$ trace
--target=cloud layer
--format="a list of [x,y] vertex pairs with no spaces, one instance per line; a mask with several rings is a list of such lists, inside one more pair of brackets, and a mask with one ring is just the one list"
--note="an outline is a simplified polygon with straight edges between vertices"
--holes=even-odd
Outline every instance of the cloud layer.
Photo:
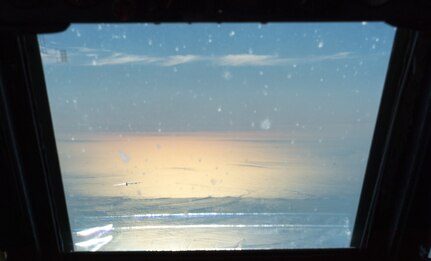
[[[98,66],[120,65],[131,64],[151,64],[168,67],[199,62],[204,62],[219,66],[277,66],[321,62],[354,58],[351,52],[342,52],[326,55],[314,55],[302,57],[281,57],[277,55],[255,54],[230,54],[219,56],[206,56],[189,54],[185,55],[176,55],[163,57],[124,53],[118,52],[114,52],[107,50],[99,50],[79,47],[81,48],[71,48],[68,52],[68,62],[75,65]],[[56,57],[59,52],[45,52],[41,54],[44,63],[48,64],[58,60]]]

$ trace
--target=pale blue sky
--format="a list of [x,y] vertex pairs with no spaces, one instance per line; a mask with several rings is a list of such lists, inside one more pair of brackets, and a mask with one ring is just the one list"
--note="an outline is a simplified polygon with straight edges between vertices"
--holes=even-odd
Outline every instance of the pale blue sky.
[[[395,31],[392,27],[382,23],[279,23],[275,24],[167,24],[157,25],[149,24],[129,25],[125,24],[73,25],[63,33],[44,35],[40,39],[46,79],[56,132],[159,132],[208,131],[298,131],[337,128],[346,128],[366,131],[368,137],[375,120]],[[67,62],[60,62],[59,50],[67,50]]]

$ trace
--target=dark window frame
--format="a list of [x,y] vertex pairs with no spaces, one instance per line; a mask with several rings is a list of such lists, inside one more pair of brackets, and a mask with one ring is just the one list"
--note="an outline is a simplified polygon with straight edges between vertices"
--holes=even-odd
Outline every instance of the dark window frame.
[[[23,258],[53,260],[135,260],[148,259],[152,260],[183,259],[216,259],[225,258],[242,260],[291,258],[293,260],[361,260],[366,258],[389,257],[396,252],[395,247],[403,241],[405,223],[410,217],[404,211],[411,206],[415,193],[407,191],[398,197],[405,203],[399,204],[383,193],[402,188],[402,184],[392,182],[394,178],[405,181],[418,182],[424,174],[422,169],[414,169],[419,163],[410,159],[409,150],[426,150],[421,144],[424,139],[429,141],[429,126],[425,124],[428,107],[424,108],[421,115],[414,121],[420,124],[407,125],[408,113],[426,105],[423,97],[428,97],[431,89],[424,85],[427,66],[418,67],[417,59],[430,57],[430,51],[426,47],[431,38],[429,34],[409,29],[398,29],[391,57],[369,159],[352,241],[354,248],[332,249],[227,251],[157,252],[114,252],[82,253],[70,252],[73,248],[52,124],[36,34],[21,34],[9,33],[1,36],[3,47],[0,71],[0,85],[2,136],[6,142],[1,144],[8,153],[8,161],[3,163],[8,170],[7,181],[11,188],[9,192],[13,197],[13,204],[20,207],[16,215],[23,215],[16,223],[23,226],[22,231],[23,240],[20,246],[6,245],[9,250],[11,260],[19,260]],[[414,139],[411,146],[406,147],[404,140],[400,140],[399,136],[413,137],[419,132],[419,136]],[[394,171],[398,167],[411,169],[411,171]],[[397,146],[402,146],[409,151],[397,151]],[[391,212],[389,219],[384,212]],[[422,69],[422,74],[416,71]]]

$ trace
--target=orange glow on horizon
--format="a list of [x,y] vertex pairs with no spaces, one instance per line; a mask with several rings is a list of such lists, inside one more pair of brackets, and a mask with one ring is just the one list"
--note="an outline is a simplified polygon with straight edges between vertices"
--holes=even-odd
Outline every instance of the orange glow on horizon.
[[307,185],[307,179],[315,174],[315,168],[307,167],[303,158],[298,156],[304,154],[299,146],[285,142],[287,138],[281,134],[268,134],[258,132],[254,133],[207,133],[150,135],[146,134],[124,135],[107,134],[79,135],[73,137],[73,142],[58,142],[59,152],[63,176],[68,193],[98,196],[119,196],[135,198],[185,198],[208,197],[236,197],[240,196],[259,197],[301,197],[301,188]]

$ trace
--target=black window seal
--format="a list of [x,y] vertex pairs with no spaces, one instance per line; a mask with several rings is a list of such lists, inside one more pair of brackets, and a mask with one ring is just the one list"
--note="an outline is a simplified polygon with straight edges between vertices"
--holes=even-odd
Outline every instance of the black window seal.
[[366,248],[368,244],[369,230],[373,221],[374,212],[377,205],[379,192],[382,188],[382,179],[385,174],[384,170],[385,164],[388,160],[389,149],[395,141],[391,140],[397,113],[404,90],[405,86],[403,82],[407,76],[408,71],[413,55],[416,38],[415,33],[410,30],[398,29],[395,39],[390,60],[379,110],[368,160],[355,224],[352,237],[352,245],[359,247]]

